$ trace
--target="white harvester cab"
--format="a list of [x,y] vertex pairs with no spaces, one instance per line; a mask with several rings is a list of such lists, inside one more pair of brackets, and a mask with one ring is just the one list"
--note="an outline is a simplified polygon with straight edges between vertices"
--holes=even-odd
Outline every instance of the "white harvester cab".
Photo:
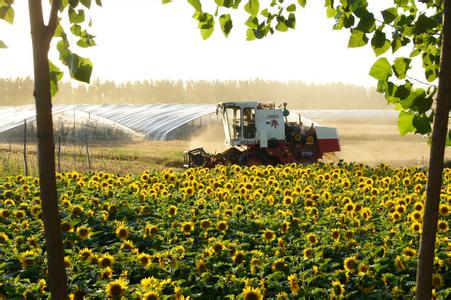
[[217,113],[221,115],[224,127],[225,139],[225,143],[230,146],[251,145],[259,144],[261,148],[267,148],[269,140],[285,140],[285,126],[284,113],[287,114],[288,110],[276,109],[274,103],[264,104],[256,102],[227,102],[218,104]]

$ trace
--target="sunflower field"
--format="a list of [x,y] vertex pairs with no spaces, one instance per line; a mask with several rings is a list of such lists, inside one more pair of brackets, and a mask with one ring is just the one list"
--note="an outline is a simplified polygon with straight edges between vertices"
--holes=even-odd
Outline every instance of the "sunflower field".
[[[417,259],[423,211],[427,170],[417,167],[395,169],[384,165],[373,167],[351,163],[246,167],[232,166],[218,166],[212,169],[162,170],[147,170],[138,176],[112,174],[103,172],[82,174],[75,172],[57,174],[68,284],[72,299],[121,299],[263,299],[414,298]],[[38,178],[11,175],[0,179],[0,299],[39,299],[49,297]],[[433,274],[434,298],[445,299],[451,296],[451,245],[448,239],[448,224],[451,199],[451,169],[447,168],[444,173]]]

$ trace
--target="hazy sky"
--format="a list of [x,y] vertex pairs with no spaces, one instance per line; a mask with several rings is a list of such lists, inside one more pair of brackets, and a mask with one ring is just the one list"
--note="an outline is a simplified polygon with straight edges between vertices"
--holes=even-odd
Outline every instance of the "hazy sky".
[[[300,80],[317,83],[330,82],[342,82],[368,86],[375,86],[377,82],[368,75],[369,69],[376,59],[370,47],[347,49],[349,34],[348,30],[332,31],[333,20],[325,18],[324,1],[314,0],[308,1],[307,8],[297,11],[297,29],[284,33],[278,33],[263,40],[249,42],[245,40],[245,14],[235,14],[233,30],[228,39],[224,37],[218,25],[209,40],[203,41],[197,28],[197,22],[191,18],[193,11],[192,7],[184,1],[179,0],[163,6],[160,0],[104,0],[104,7],[93,10],[91,16],[94,22],[91,32],[97,36],[96,41],[98,45],[88,50],[83,49],[76,52],[92,59],[94,63],[93,78],[106,79],[119,81],[153,79],[250,79],[257,78],[277,80]],[[0,51],[0,77],[32,76],[32,60],[27,1],[23,0],[16,0],[15,9],[16,13],[15,26],[10,26],[0,20],[0,39],[6,42],[10,48]],[[53,52],[50,59],[57,61],[57,54]],[[378,0],[378,5],[388,1]],[[213,0],[203,0],[206,2],[213,3]]]

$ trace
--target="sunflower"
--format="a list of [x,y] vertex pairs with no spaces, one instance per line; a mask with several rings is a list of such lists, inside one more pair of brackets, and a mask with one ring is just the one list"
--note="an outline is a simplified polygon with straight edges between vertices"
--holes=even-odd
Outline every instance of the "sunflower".
[[273,231],[269,229],[266,229],[263,233],[262,235],[264,240],[267,242],[272,242],[276,237]]
[[7,218],[10,216],[10,213],[8,209],[0,209],[0,215],[1,217],[6,219]]
[[183,222],[181,226],[181,231],[186,234],[190,234],[194,229],[194,223],[192,222],[186,221],[188,222]]
[[422,219],[422,213],[420,211],[414,210],[410,215],[413,220],[417,222],[420,222]]
[[145,300],[158,300],[160,299],[159,292],[154,290],[149,290],[151,291],[147,291],[143,296],[142,299]]
[[60,227],[61,225],[61,230],[64,232],[71,232],[73,229],[72,225],[67,221],[62,221]]
[[356,257],[354,256],[349,256],[351,257],[347,257],[344,261],[344,268],[347,272],[352,273],[353,273],[357,270],[358,262]]
[[121,245],[120,248],[120,249],[124,250],[133,251],[135,249],[135,245],[134,245],[133,241],[129,240],[124,240]]
[[401,214],[397,211],[395,211],[391,214],[390,215],[393,221],[399,221],[401,218]]
[[414,222],[410,225],[410,229],[414,232],[419,234],[419,232],[420,234],[422,230],[422,226],[421,223],[417,222]]
[[197,259],[195,266],[196,264],[196,270],[201,274],[205,272],[207,272],[207,267],[204,260],[203,259],[199,259],[198,261]]
[[338,240],[340,237],[340,230],[338,229],[332,229],[331,234],[332,234],[332,238],[335,240]]
[[303,255],[304,259],[308,259],[312,258],[313,252],[312,248],[305,248],[303,252]]
[[299,288],[298,279],[296,274],[292,274],[288,276],[288,281],[290,288],[292,294],[296,296],[297,294],[298,296]]
[[283,271],[285,268],[285,263],[283,259],[278,259],[274,261],[271,267],[272,271],[274,272],[279,271]]
[[217,230],[223,232],[227,231],[228,227],[228,225],[227,221],[220,221],[217,225]]
[[444,280],[442,276],[443,275],[437,274],[439,273],[434,273],[432,279],[432,284],[435,289],[437,289],[441,288],[444,284]]
[[283,291],[276,294],[276,300],[289,300],[289,297],[287,293]]
[[288,206],[294,203],[294,198],[292,196],[288,195],[284,196],[283,200],[283,204],[287,206]]
[[176,206],[172,205],[168,208],[168,212],[171,217],[173,217],[177,215],[177,212],[178,208]]
[[151,260],[151,256],[148,254],[144,253],[140,253],[138,256],[138,260],[140,264],[144,267],[146,267],[150,264]]
[[79,251],[79,255],[81,258],[81,259],[86,261],[87,260],[92,257],[93,254],[91,249],[85,248],[84,248]]
[[439,220],[437,226],[437,230],[442,233],[446,233],[448,230],[448,222],[444,220]]
[[108,253],[104,253],[106,254],[102,254],[98,259],[99,266],[103,268],[112,266],[112,265],[114,262],[114,257]]
[[220,242],[218,242],[214,244],[212,248],[213,250],[216,254],[220,254],[225,248],[224,244]]
[[144,233],[144,237],[150,237],[155,235],[158,231],[158,226],[147,223],[145,226]]
[[345,207],[345,211],[351,213],[349,212],[353,212],[354,211],[356,207],[354,203],[350,202],[346,204]]
[[395,261],[395,266],[398,271],[403,271],[406,267],[402,260],[400,256],[396,256]]
[[243,298],[245,300],[262,300],[263,298],[263,296],[260,289],[259,288],[255,288],[250,286],[246,286],[243,290],[242,292]]
[[421,202],[416,202],[414,205],[414,210],[418,211],[422,211],[423,207],[423,203]]
[[448,216],[449,212],[449,206],[446,204],[442,205],[440,205],[439,210],[440,215],[445,216],[445,217]]
[[333,299],[338,297],[341,298],[345,295],[345,290],[344,286],[341,282],[337,280],[338,281],[334,281],[333,280],[330,294],[330,298]]
[[308,234],[307,236],[307,240],[310,244],[315,245],[318,241],[318,237],[314,234]]
[[115,230],[115,233],[118,238],[122,240],[126,240],[128,237],[129,233],[129,229],[122,220],[120,223],[119,221]]
[[91,234],[91,229],[89,227],[85,226],[81,226],[77,228],[77,234],[80,239],[85,240],[90,238]]
[[415,256],[417,255],[417,251],[416,250],[409,247],[407,247],[403,249],[403,254],[408,257],[410,258]]
[[243,262],[244,258],[244,252],[239,250],[235,252],[232,258],[233,263],[235,264],[239,264]]
[[367,274],[369,270],[369,268],[368,264],[362,262],[362,263],[359,264],[358,269],[358,274],[361,275]]
[[31,267],[35,262],[35,260],[37,256],[37,252],[34,250],[28,250],[20,254],[20,259],[22,267],[25,268]]
[[202,229],[203,230],[207,230],[211,225],[211,221],[208,219],[204,219],[200,221],[200,226]]
[[0,244],[4,244],[9,241],[8,235],[3,232],[0,232]]
[[122,297],[125,293],[128,287],[128,282],[123,278],[119,278],[107,284],[106,289],[106,291],[109,297],[114,298],[118,298]]

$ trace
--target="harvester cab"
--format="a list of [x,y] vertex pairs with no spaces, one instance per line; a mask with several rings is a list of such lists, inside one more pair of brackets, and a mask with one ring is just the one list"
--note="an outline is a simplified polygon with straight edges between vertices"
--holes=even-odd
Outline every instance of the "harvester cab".
[[244,102],[225,102],[217,105],[216,113],[222,120],[225,137],[225,144],[232,147],[223,152],[215,155],[209,155],[201,148],[185,151],[185,167],[195,167],[199,166],[212,167],[218,164],[228,164],[251,165],[266,164],[309,163],[317,162],[322,157],[324,153],[340,151],[338,134],[335,128],[316,126],[312,123],[308,126],[303,124],[300,117],[296,122],[288,122],[289,113],[284,102],[283,107],[276,107],[274,103]]

